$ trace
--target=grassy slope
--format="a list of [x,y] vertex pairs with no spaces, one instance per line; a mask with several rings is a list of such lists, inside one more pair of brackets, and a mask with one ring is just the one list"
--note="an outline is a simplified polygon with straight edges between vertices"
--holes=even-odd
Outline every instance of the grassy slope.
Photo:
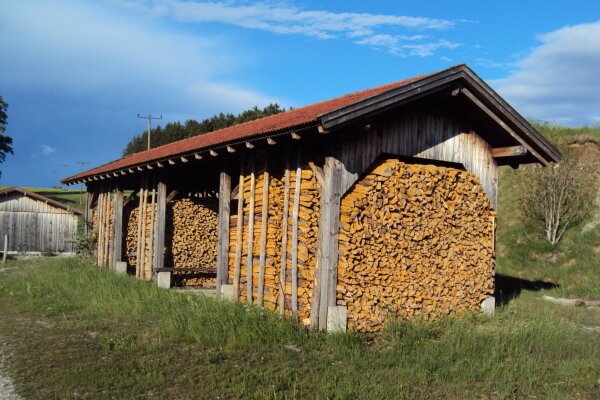
[[[571,230],[557,249],[548,248],[523,222],[517,210],[520,170],[502,170],[499,223],[498,272],[502,303],[493,319],[471,316],[431,323],[404,322],[374,336],[351,334],[328,336],[302,330],[294,324],[268,313],[224,302],[160,290],[145,283],[92,268],[77,259],[54,259],[25,264],[21,261],[9,265],[17,269],[0,274],[0,337],[12,350],[11,371],[22,394],[32,398],[312,398],[432,398],[579,398],[594,399],[600,392],[600,334],[584,328],[600,325],[600,311],[558,306],[541,300],[541,295],[600,298],[599,263],[600,228],[583,236],[580,225]],[[585,134],[600,138],[600,129]],[[557,256],[556,262],[548,261],[554,252]]]

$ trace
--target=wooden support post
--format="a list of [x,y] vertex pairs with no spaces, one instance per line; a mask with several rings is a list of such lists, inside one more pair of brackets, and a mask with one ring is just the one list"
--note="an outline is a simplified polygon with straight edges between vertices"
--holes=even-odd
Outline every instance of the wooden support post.
[[217,277],[216,286],[217,296],[220,297],[221,293],[221,286],[227,283],[228,256],[229,252],[229,233],[230,213],[231,191],[231,177],[229,173],[224,170],[220,172],[218,222],[218,234],[217,257],[216,263],[217,265]]
[[155,204],[156,190],[155,192],[156,179],[154,176],[153,179],[152,186],[151,203],[149,233],[149,239],[148,262],[147,274],[146,279],[151,280],[153,276],[154,260],[155,259],[154,254],[155,226],[155,220],[156,208]]
[[105,206],[104,207],[104,248],[102,264],[103,266],[108,268],[110,263],[111,243],[111,229],[110,231],[111,217],[110,209],[111,203],[110,197],[111,189],[111,184],[107,182],[107,190],[104,197]]
[[144,189],[145,177],[146,176],[142,175],[140,185],[139,197],[138,218],[137,236],[136,259],[136,277],[141,279],[142,275],[142,266],[140,262],[142,257],[142,227],[144,203]]
[[319,233],[320,244],[318,251],[319,255],[314,276],[320,276],[320,280],[315,280],[313,292],[313,307],[311,311],[311,324],[318,324],[319,330],[326,330],[328,307],[336,304],[337,267],[338,255],[339,213],[340,208],[342,167],[341,163],[333,157],[329,156],[325,158],[324,173],[324,185],[322,189],[321,210]]
[[249,206],[248,238],[247,247],[246,273],[247,279],[247,304],[252,304],[253,294],[253,253],[254,231],[255,185],[255,172],[254,157],[251,161],[250,183]]
[[509,146],[511,147],[492,148],[492,154],[493,158],[513,157],[517,156],[521,156],[527,154],[527,149],[523,146]]
[[96,263],[99,268],[102,264],[102,253],[104,248],[103,243],[104,236],[103,233],[103,218],[104,194],[103,192],[104,186],[102,183],[100,190],[100,192],[98,196],[98,200],[96,208],[96,212],[97,238],[97,259]]
[[165,233],[166,221],[166,195],[167,189],[165,183],[160,180],[157,185],[156,226],[156,235],[154,253],[153,253],[155,269],[158,270],[164,268]]
[[291,296],[291,308],[294,315],[296,315],[298,310],[298,229],[299,207],[302,175],[301,160],[301,154],[298,152],[296,164],[294,197],[293,199],[292,216],[292,235],[291,250],[292,254],[291,267],[291,283],[292,287]]
[[286,156],[284,184],[284,205],[282,217],[282,241],[281,248],[280,273],[279,296],[279,310],[281,315],[284,315],[285,311],[285,295],[286,279],[287,257],[288,216],[289,210],[290,173],[289,160],[289,150]]
[[146,277],[145,275],[146,271],[145,267],[146,259],[146,236],[147,236],[146,232],[147,228],[146,223],[147,215],[148,193],[148,175],[145,173],[144,178],[142,201],[141,220],[141,225],[140,240],[141,238],[139,259],[140,267],[140,278],[145,279]]
[[240,171],[238,189],[237,221],[236,230],[236,238],[234,268],[233,291],[234,289],[234,300],[239,302],[239,292],[240,276],[241,264],[243,233],[244,226],[243,223],[244,191],[244,161],[242,158],[240,166]]
[[85,229],[85,233],[87,234],[89,233],[92,221],[93,203],[95,199],[97,196],[97,192],[94,190],[89,190],[91,186],[88,186],[88,189],[86,203],[86,208],[84,217]]
[[4,237],[4,244],[3,259],[3,263],[6,263],[7,259],[8,245],[8,234],[5,234]]
[[119,184],[117,185],[114,196],[113,212],[113,253],[112,251],[113,256],[111,262],[111,269],[114,269],[116,265],[116,262],[121,261],[122,257],[122,230],[123,212],[124,200],[123,191]]
[[257,306],[263,306],[264,287],[264,279],[266,263],[267,232],[268,226],[269,180],[268,164],[266,159],[264,164],[263,183],[262,201],[261,214],[261,221],[260,242],[259,265],[258,291],[257,296]]

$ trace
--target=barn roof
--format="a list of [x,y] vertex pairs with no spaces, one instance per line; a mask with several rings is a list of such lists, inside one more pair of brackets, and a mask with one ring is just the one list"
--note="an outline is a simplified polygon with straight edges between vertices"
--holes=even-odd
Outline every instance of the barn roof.
[[238,145],[250,141],[308,129],[333,130],[363,118],[375,115],[423,97],[447,92],[451,88],[453,95],[460,95],[475,105],[480,112],[492,120],[533,156],[534,160],[544,165],[550,162],[560,161],[560,153],[520,115],[504,100],[465,65],[459,65],[442,71],[396,82],[298,108],[274,115],[182,140],[124,157],[62,180],[66,185],[123,175],[154,163],[171,162],[178,157],[202,158],[204,154],[217,155],[216,150],[223,149],[232,150],[232,146]]
[[31,191],[25,189],[17,186],[12,186],[0,190],[0,196],[5,196],[9,194],[15,193],[19,193],[27,197],[49,204],[57,208],[63,209],[74,214],[80,215],[83,213],[77,209],[63,203]]

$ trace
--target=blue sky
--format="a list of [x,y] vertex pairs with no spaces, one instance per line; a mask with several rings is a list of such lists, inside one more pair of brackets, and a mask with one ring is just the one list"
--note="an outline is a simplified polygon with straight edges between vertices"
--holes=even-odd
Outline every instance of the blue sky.
[[263,106],[271,102],[296,107],[466,62],[526,117],[572,126],[600,123],[600,2],[596,1],[368,1],[237,1],[131,0],[81,1],[0,0],[0,95],[9,103],[7,135],[13,137],[15,151],[1,167],[0,185],[55,186],[65,173],[62,164],[69,164],[67,175],[80,171],[79,160],[95,166],[118,158],[129,139],[145,129],[145,123],[136,114],[164,115],[163,122],[205,118],[219,112],[237,112],[255,105]]

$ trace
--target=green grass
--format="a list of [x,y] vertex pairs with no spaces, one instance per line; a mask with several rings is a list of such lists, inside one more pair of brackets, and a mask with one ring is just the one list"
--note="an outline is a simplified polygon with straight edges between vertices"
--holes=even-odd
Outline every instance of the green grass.
[[[10,372],[20,393],[27,398],[234,398],[269,399],[295,398],[322,399],[502,399],[525,398],[554,399],[598,399],[600,391],[600,334],[586,328],[600,327],[600,311],[578,307],[565,307],[545,302],[541,296],[600,299],[600,227],[583,235],[581,224],[570,229],[555,249],[543,241],[529,224],[519,206],[519,191],[524,190],[522,170],[502,169],[500,179],[497,260],[499,306],[493,318],[471,315],[434,322],[400,322],[375,335],[355,334],[326,335],[306,330],[270,312],[205,297],[160,290],[154,286],[95,268],[81,258],[62,258],[10,261],[0,276],[0,339],[10,351]],[[568,128],[540,127],[569,152],[568,144],[599,143],[600,127],[574,131]]]
[[[570,309],[540,301],[538,293],[526,291],[488,319],[475,315],[435,322],[406,322],[392,326],[379,335],[346,334],[329,336],[304,330],[291,321],[268,312],[201,296],[179,294],[92,267],[78,258],[65,258],[9,263],[14,269],[4,272],[0,284],[0,308],[6,310],[0,318],[0,338],[12,348],[11,372],[21,393],[30,398],[126,398],[142,397],[169,398],[407,398],[510,398],[534,395],[540,398],[593,398],[600,388],[600,335],[583,329],[580,325],[600,325],[600,313],[577,308]],[[285,348],[293,345],[300,353]]]

